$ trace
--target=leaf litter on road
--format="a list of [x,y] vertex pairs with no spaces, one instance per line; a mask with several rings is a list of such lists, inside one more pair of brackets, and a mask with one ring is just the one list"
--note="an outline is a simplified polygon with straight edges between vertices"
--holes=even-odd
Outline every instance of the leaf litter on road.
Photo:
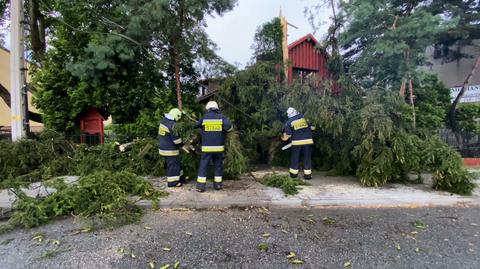
[[44,238],[45,240],[45,235],[40,233],[36,233],[38,234],[34,234],[31,239],[35,241],[42,242],[43,242]]
[[258,245],[257,248],[262,251],[267,251],[269,247],[267,243],[262,243]]
[[322,219],[324,224],[327,225],[332,225],[336,224],[336,220],[333,218],[330,217],[326,217]]
[[292,260],[292,264],[299,265],[304,264],[304,261],[299,259],[294,259],[296,260]]
[[416,221],[412,222],[412,225],[418,229],[426,229],[427,227],[427,225],[421,221],[419,220],[414,220]]

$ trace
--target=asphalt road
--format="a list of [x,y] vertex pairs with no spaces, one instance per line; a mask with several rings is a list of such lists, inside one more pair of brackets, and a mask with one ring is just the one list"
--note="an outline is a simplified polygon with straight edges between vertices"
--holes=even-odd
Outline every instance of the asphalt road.
[[[109,231],[105,230],[74,234],[81,225],[71,218],[56,221],[48,225],[30,230],[17,230],[0,236],[0,268],[146,268],[150,268],[149,261],[155,262],[155,268],[160,268],[168,263],[172,269],[179,262],[178,268],[433,268],[480,268],[480,208],[369,209],[284,209],[266,210],[255,208],[200,211],[160,211],[148,213],[139,224],[129,225]],[[35,233],[43,233],[45,237],[41,242],[31,239]],[[287,259],[288,252],[295,252],[295,258]],[[292,264],[295,259],[302,260],[303,264]],[[418,228],[413,224],[416,220]]]

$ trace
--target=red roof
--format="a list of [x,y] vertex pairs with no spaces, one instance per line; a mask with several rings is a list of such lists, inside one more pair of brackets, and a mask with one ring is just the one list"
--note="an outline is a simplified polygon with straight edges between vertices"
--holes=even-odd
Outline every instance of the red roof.
[[297,46],[305,41],[310,41],[314,42],[315,45],[319,44],[319,43],[312,34],[310,34],[310,33],[290,44],[288,47],[289,50]]

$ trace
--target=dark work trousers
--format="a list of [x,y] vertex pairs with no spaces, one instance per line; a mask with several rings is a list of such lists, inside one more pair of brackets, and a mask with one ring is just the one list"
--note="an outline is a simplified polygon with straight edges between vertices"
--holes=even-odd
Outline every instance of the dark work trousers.
[[312,170],[312,159],[311,161],[312,155],[313,145],[305,145],[297,146],[293,145],[291,149],[291,161],[290,168],[289,172],[291,177],[295,178],[298,176],[299,170],[299,166],[303,155],[303,162],[304,176],[311,176]]
[[218,152],[208,153],[202,152],[201,157],[198,175],[197,182],[197,189],[202,190],[206,189],[207,174],[208,166],[211,159],[215,167],[214,174],[214,186],[220,188],[221,188],[223,172],[223,166],[224,152]]
[[179,156],[164,156],[167,169],[167,175],[168,187],[175,187],[180,181],[181,171],[181,167],[180,160]]

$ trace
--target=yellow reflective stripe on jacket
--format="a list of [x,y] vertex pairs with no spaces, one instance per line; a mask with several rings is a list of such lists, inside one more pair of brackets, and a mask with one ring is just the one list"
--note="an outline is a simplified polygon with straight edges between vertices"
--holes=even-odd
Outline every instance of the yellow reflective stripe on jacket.
[[197,180],[198,183],[206,183],[206,177],[198,177]]
[[224,150],[224,146],[202,146],[202,152],[223,152]]
[[160,148],[159,153],[162,156],[178,156],[179,154],[179,150],[161,150]]
[[176,144],[181,144],[182,143],[182,139],[180,138],[177,139],[172,142]]
[[292,145],[309,145],[314,144],[313,139],[306,139],[302,140],[292,140]]
[[214,125],[223,124],[223,120],[221,119],[203,119],[202,124],[203,125]]

